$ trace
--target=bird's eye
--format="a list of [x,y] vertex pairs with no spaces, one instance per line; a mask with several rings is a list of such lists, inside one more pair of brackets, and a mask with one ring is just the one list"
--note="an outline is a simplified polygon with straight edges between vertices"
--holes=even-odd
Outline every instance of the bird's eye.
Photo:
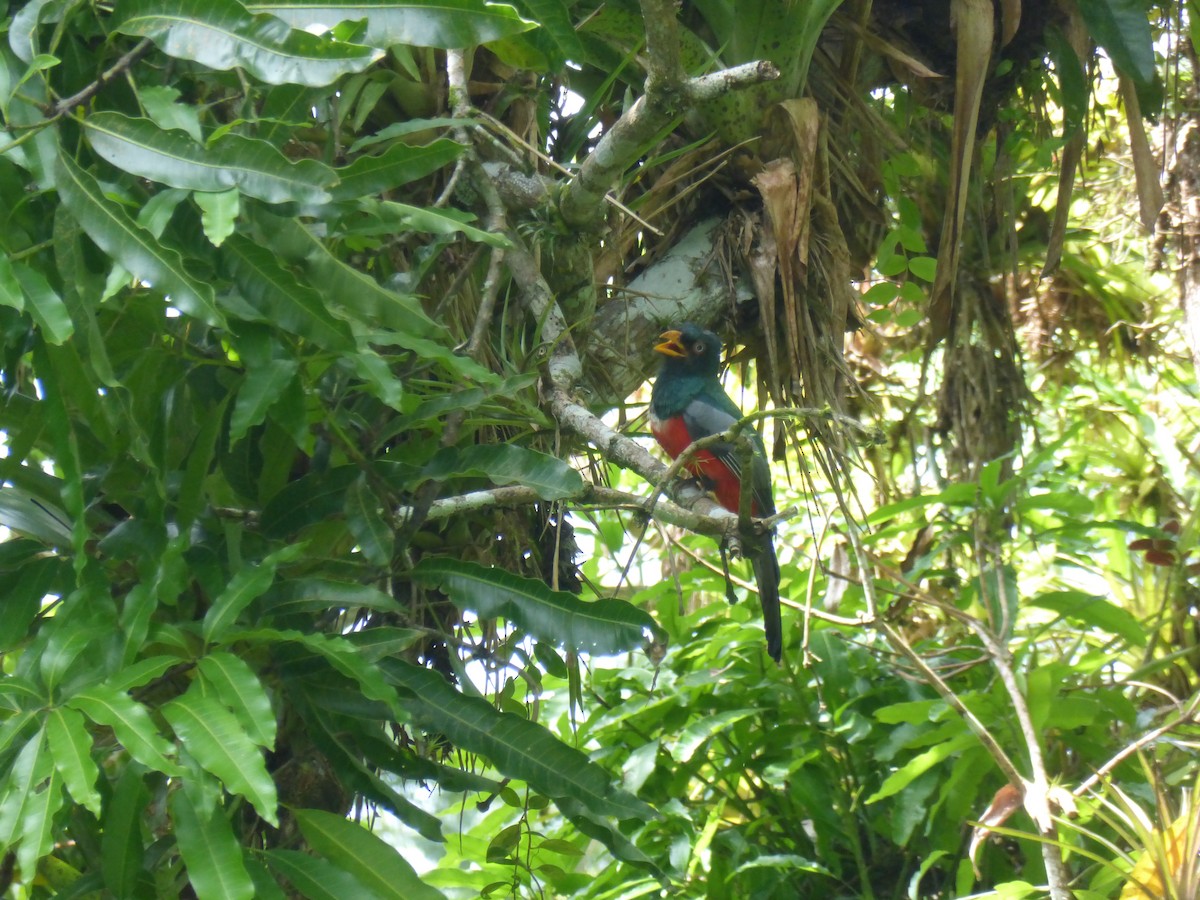
[[699,355],[705,351],[705,344],[701,341],[697,342],[693,345],[693,351]]

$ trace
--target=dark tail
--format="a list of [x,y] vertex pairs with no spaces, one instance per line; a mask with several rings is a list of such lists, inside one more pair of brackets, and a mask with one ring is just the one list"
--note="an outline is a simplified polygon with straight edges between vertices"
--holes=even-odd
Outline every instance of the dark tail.
[[757,583],[763,615],[768,656],[778,663],[782,660],[782,630],[779,589],[780,579],[780,571],[771,532],[755,539],[751,560]]

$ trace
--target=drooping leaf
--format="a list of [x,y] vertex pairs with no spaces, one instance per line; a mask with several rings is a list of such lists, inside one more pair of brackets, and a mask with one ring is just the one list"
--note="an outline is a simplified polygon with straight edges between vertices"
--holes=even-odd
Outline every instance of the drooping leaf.
[[268,142],[230,133],[222,135],[206,147],[181,131],[164,131],[149,119],[131,118],[111,111],[100,111],[82,120],[89,142],[99,155],[115,166],[131,174],[177,188],[203,192],[222,192],[236,188],[243,194],[272,203],[292,202],[321,203],[331,198],[327,190],[338,180],[332,169],[313,159],[290,160]]
[[205,814],[196,808],[187,790],[177,790],[170,793],[169,806],[180,851],[187,869],[189,881],[199,900],[251,900],[255,895],[254,886],[244,864],[242,851],[223,812],[219,807]]
[[48,342],[55,344],[63,344],[74,334],[74,326],[67,308],[62,299],[39,271],[19,263],[12,266],[12,270],[23,291],[26,300],[25,308],[30,314]]
[[1129,74],[1141,84],[1148,84],[1154,79],[1155,69],[1153,38],[1145,4],[1139,0],[1079,0],[1079,10],[1093,38],[1109,55],[1116,66]]
[[46,720],[47,739],[53,750],[54,763],[62,777],[67,790],[75,801],[93,812],[98,818],[101,814],[101,797],[95,786],[99,771],[91,755],[92,739],[86,728],[83,716],[76,710],[66,707],[56,707],[49,710]]
[[469,47],[528,30],[535,24],[522,19],[513,7],[502,3],[471,0],[322,0],[293,0],[287,3],[270,2],[246,3],[248,9],[277,16],[299,30],[319,25],[329,27],[346,20],[366,20],[366,33],[362,40],[371,45],[385,47],[396,44],[447,49]]
[[226,191],[212,192],[199,191],[194,193],[194,199],[201,212],[201,222],[205,234],[213,245],[219,247],[234,231],[240,207],[240,194],[235,188]]
[[267,851],[264,855],[271,868],[290,882],[297,891],[310,900],[345,900],[350,897],[372,900],[381,896],[352,874],[333,862],[293,850],[276,849]]
[[513,714],[500,712],[483,699],[463,695],[437,673],[396,659],[384,659],[377,664],[391,680],[412,694],[403,703],[423,726],[445,735],[458,748],[483,755],[503,774],[526,781],[539,792],[552,798],[573,798],[592,815],[647,820],[658,816],[652,807],[613,784],[607,772],[576,749],[560,741],[543,727]]
[[237,572],[223,591],[214,601],[205,615],[202,632],[205,639],[211,641],[219,639],[232,625],[243,610],[269,587],[274,579],[277,566],[298,558],[304,552],[305,544],[294,544],[272,553],[256,565],[248,566]]
[[56,185],[63,202],[93,241],[129,271],[169,296],[173,305],[182,311],[211,325],[224,326],[224,317],[216,307],[212,287],[194,278],[185,268],[182,257],[178,252],[163,245],[147,231],[135,223],[121,207],[104,196],[94,178],[80,168],[66,155],[60,155],[55,163]]
[[16,532],[41,541],[50,546],[69,547],[71,543],[71,532],[65,520],[65,514],[61,509],[47,508],[41,499],[32,497],[17,487],[0,486],[0,524]]
[[361,199],[357,205],[360,210],[368,214],[369,218],[355,222],[351,228],[355,233],[369,235],[413,231],[442,235],[451,235],[460,233],[468,239],[500,248],[507,248],[512,245],[508,238],[502,234],[485,231],[471,224],[472,216],[452,210],[424,208],[393,201],[377,201]]
[[250,368],[238,392],[229,428],[229,442],[235,443],[243,438],[249,430],[264,421],[271,406],[278,402],[285,389],[295,376],[300,364],[294,359],[270,359],[262,365]]
[[105,826],[101,839],[101,869],[105,885],[116,896],[132,896],[134,886],[141,872],[144,849],[140,817],[150,797],[142,779],[143,770],[136,764],[125,767],[116,781],[105,814]]
[[190,690],[161,707],[162,713],[176,733],[187,752],[206,770],[219,778],[227,790],[246,797],[265,820],[277,826],[277,801],[275,785],[267,771],[262,753],[236,719],[223,705]]
[[169,742],[160,734],[147,709],[124,693],[105,685],[94,685],[68,698],[66,705],[80,711],[95,723],[112,728],[115,735],[132,757],[149,768],[174,776],[183,774],[182,768],[168,758],[173,749]]
[[310,86],[328,85],[345,74],[363,71],[379,56],[379,52],[369,47],[339,42],[290,28],[274,15],[250,15],[246,8],[233,0],[173,0],[169,4],[158,0],[123,0],[115,9],[113,28],[122,33],[151,38],[168,55],[197,62],[218,71],[242,67],[257,78],[271,84],[293,83]]
[[391,561],[394,544],[394,533],[379,510],[379,501],[364,475],[356,480],[346,495],[346,510],[347,522],[364,555],[374,565],[385,566]]
[[866,799],[866,803],[873,803],[883,800],[900,792],[917,778],[939,763],[977,743],[978,739],[973,733],[965,730],[956,736],[937,744],[916,756],[887,777],[876,792]]
[[224,257],[245,299],[253,308],[257,321],[271,322],[284,329],[309,340],[323,349],[348,351],[354,344],[349,327],[328,312],[320,294],[307,285],[300,282],[289,270],[285,269],[269,251],[236,233],[223,245]]
[[349,165],[337,170],[338,183],[331,193],[335,200],[353,200],[359,197],[377,194],[421,178],[456,160],[466,150],[462,144],[446,139],[438,139],[424,146],[412,146],[401,143],[395,144],[378,156],[361,156]]
[[313,809],[296,809],[293,813],[309,846],[363,884],[376,895],[383,898],[430,900],[443,897],[441,893],[421,880],[411,866],[395,848],[361,826],[335,814]]
[[633,650],[645,643],[647,632],[658,632],[658,627],[647,613],[624,601],[609,599],[585,601],[570,593],[551,589],[544,582],[519,576],[507,571],[443,557],[425,557],[413,571],[414,580],[440,584],[459,608],[472,610],[484,618],[505,618],[538,640],[601,655]]
[[257,745],[270,749],[274,747],[276,735],[276,716],[267,693],[258,677],[244,660],[230,653],[216,650],[202,658],[197,667],[204,684],[214,692],[216,697],[235,717],[241,726]]
[[541,452],[510,444],[493,444],[456,448],[447,448],[437,453],[426,466],[423,473],[424,477],[438,481],[473,476],[486,478],[498,485],[519,484],[533,488],[542,499],[550,500],[573,496],[583,488],[582,476],[565,461]]

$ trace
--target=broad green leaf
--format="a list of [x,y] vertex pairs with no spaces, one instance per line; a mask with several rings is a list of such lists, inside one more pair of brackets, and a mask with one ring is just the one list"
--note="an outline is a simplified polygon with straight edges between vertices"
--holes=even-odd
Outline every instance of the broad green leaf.
[[299,366],[297,361],[290,359],[272,359],[260,366],[251,366],[237,394],[237,398],[230,422],[229,440],[231,444],[241,440],[250,429],[260,424],[265,420],[268,410],[279,400],[285,389],[295,376]]
[[235,224],[240,208],[240,194],[236,188],[224,191],[214,192],[196,191],[193,196],[201,211],[201,221],[204,232],[214,246],[219,246],[234,232]]
[[583,489],[583,480],[579,473],[565,461],[545,453],[510,444],[478,444],[463,448],[447,448],[437,453],[426,466],[423,473],[424,477],[439,481],[472,476],[483,477],[498,485],[519,484],[533,488],[542,499],[548,500],[574,496]]
[[99,817],[102,813],[100,795],[96,788],[96,781],[100,770],[91,756],[92,738],[86,727],[83,716],[76,710],[66,707],[54,707],[48,711],[46,719],[46,735],[55,766],[62,776],[65,785],[72,798]]
[[1142,84],[1149,84],[1155,77],[1155,60],[1152,34],[1146,4],[1140,0],[1079,0],[1078,8],[1093,38],[1108,54],[1117,68],[1127,73]]
[[1117,635],[1135,646],[1144,646],[1148,638],[1148,632],[1131,612],[1115,605],[1103,597],[1076,590],[1043,592],[1027,600],[1028,605],[1052,611],[1068,619]]
[[202,633],[206,641],[218,640],[232,625],[243,610],[269,587],[275,578],[275,571],[279,565],[297,559],[305,550],[305,544],[293,544],[271,554],[257,564],[244,567],[236,573],[222,592],[214,601],[204,617]]
[[64,796],[58,770],[51,769],[45,782],[27,795],[21,811],[20,827],[20,845],[17,852],[17,866],[21,872],[33,872],[38,870],[38,861],[51,852],[54,847],[53,825],[55,816],[64,804]]
[[290,0],[286,3],[268,2],[249,2],[246,9],[278,16],[296,29],[305,29],[316,26],[330,27],[347,20],[366,20],[366,33],[362,40],[370,45],[385,47],[396,44],[447,49],[463,48],[485,43],[530,29],[536,24],[522,19],[512,6],[501,3],[475,0],[352,0]]
[[255,895],[254,886],[244,864],[242,850],[234,836],[232,828],[219,807],[205,817],[196,809],[186,790],[176,790],[170,794],[169,807],[180,852],[187,869],[188,879],[199,900],[251,900]]
[[7,255],[0,253],[0,305],[11,307],[22,312],[24,308],[24,292],[14,272],[13,265]]
[[323,659],[339,672],[358,683],[363,694],[368,698],[384,703],[398,721],[407,719],[395,687],[382,676],[377,668],[344,637],[315,634],[305,634],[299,631],[262,628],[256,628],[231,633],[227,636],[230,642],[243,641],[256,644],[296,643],[314,655]]
[[173,0],[168,4],[155,0],[123,0],[116,7],[112,28],[122,33],[151,38],[168,55],[197,62],[216,70],[244,68],[257,78],[271,84],[293,83],[310,86],[328,85],[345,74],[361,72],[380,56],[379,51],[369,47],[339,42],[290,28],[273,15],[250,15],[246,8],[233,0]]
[[890,774],[876,792],[865,800],[868,804],[877,802],[900,792],[918,777],[953,755],[962,751],[975,744],[978,740],[974,734],[967,730],[955,737],[937,744],[916,756],[903,766]]
[[163,706],[162,713],[178,736],[184,749],[206,770],[219,778],[227,790],[246,797],[265,820],[277,826],[277,801],[275,785],[266,769],[262,751],[257,747],[232,713],[213,699],[201,696],[195,690],[190,690]]
[[272,615],[286,615],[332,609],[340,610],[371,609],[393,612],[401,612],[401,607],[392,596],[372,586],[320,578],[305,578],[300,580],[279,582],[263,599],[263,607]]
[[471,215],[451,210],[423,208],[393,201],[378,201],[362,199],[357,207],[370,217],[365,221],[359,220],[349,229],[359,234],[393,234],[397,232],[414,231],[442,235],[451,235],[460,233],[468,239],[500,248],[507,248],[511,246],[509,239],[502,234],[484,231],[470,224]]
[[55,165],[56,185],[63,202],[92,240],[126,269],[169,296],[172,304],[185,313],[212,325],[224,326],[224,318],[215,305],[212,286],[199,281],[186,271],[181,254],[159,243],[149,232],[131,220],[121,207],[104,196],[94,178],[80,168],[66,155],[59,155]]
[[203,141],[203,132],[200,124],[198,107],[187,103],[180,103],[181,92],[173,87],[162,85],[139,85],[138,90],[138,97],[148,116],[161,129],[168,131],[177,129],[185,131],[197,144]]
[[62,299],[39,271],[19,263],[12,266],[12,270],[23,291],[26,301],[25,307],[48,342],[54,344],[61,344],[68,340],[75,331],[67,308]]
[[378,500],[364,474],[352,484],[346,495],[346,510],[347,522],[367,560],[376,566],[387,566],[391,561],[394,544],[394,534],[380,510]]
[[335,171],[340,180],[331,192],[334,200],[354,200],[360,197],[377,194],[424,177],[457,159],[466,150],[463,145],[449,139],[438,139],[424,146],[412,146],[401,143],[395,144],[378,156],[362,156],[349,165]]
[[105,685],[94,685],[66,700],[67,706],[77,709],[94,722],[112,728],[117,739],[133,758],[147,767],[171,776],[183,775],[183,769],[167,757],[173,752],[173,747],[159,732],[147,709],[124,693]]
[[277,538],[296,533],[314,523],[324,521],[343,512],[345,493],[359,474],[358,467],[346,465],[323,471],[312,472],[287,484],[266,503],[259,521],[266,535]]
[[380,896],[349,872],[330,861],[292,850],[268,850],[264,855],[268,863],[273,870],[287,879],[300,894],[309,900],[346,900],[351,897],[371,900]]
[[32,836],[27,829],[31,818],[36,817],[37,792],[54,773],[52,759],[45,746],[45,729],[40,729],[30,736],[3,777],[3,789],[0,793],[0,847],[11,848],[19,842]]
[[437,673],[396,659],[383,659],[377,664],[390,679],[412,694],[404,701],[419,723],[435,732],[444,734],[459,749],[484,755],[502,774],[525,781],[537,791],[556,800],[572,798],[592,815],[644,821],[658,817],[652,807],[613,784],[608,773],[581,752],[559,740],[542,726],[510,713],[498,712],[489,702],[462,694]]
[[198,662],[198,669],[204,684],[214,692],[217,698],[238,720],[241,726],[256,744],[269,749],[274,747],[276,735],[276,716],[267,693],[258,677],[244,660],[227,652],[216,651],[204,657]]
[[141,814],[151,799],[142,779],[144,770],[135,763],[124,767],[117,780],[106,808],[100,846],[101,856],[101,869],[105,885],[114,896],[122,897],[134,896],[134,886],[142,870],[144,851]]
[[0,619],[0,652],[12,649],[28,638],[29,627],[38,614],[47,595],[53,592],[61,595],[67,591],[68,579],[64,559],[48,556],[32,560],[21,566],[14,575],[2,575],[6,582],[3,597],[3,615]]
[[695,719],[681,731],[673,746],[669,748],[672,756],[680,762],[689,762],[700,747],[715,734],[723,732],[735,723],[749,717],[757,715],[762,711],[755,709],[735,709]]
[[245,299],[254,310],[257,321],[268,322],[307,339],[327,350],[350,351],[354,343],[349,327],[328,312],[323,297],[315,290],[298,280],[289,270],[284,268],[270,251],[240,235],[233,235],[223,246],[224,257]]
[[[330,252],[329,248],[297,219],[278,216],[260,207],[251,211],[259,239],[288,262],[303,268],[307,283],[322,294],[326,301],[344,310],[347,316],[368,325],[383,326],[394,329],[396,334],[420,338],[445,338],[446,345],[451,343],[444,328],[429,318],[417,298],[384,288],[373,277],[354,268]],[[454,356],[441,342],[428,341],[443,353]],[[489,378],[492,373],[478,366]]]
[[180,657],[167,655],[158,655],[138,661],[120,670],[105,681],[106,686],[117,691],[129,691],[141,686],[157,678],[174,666],[191,662]]
[[624,601],[611,599],[584,601],[569,592],[551,590],[544,582],[519,576],[508,571],[444,557],[424,557],[411,574],[416,581],[440,584],[458,607],[475,611],[482,618],[505,618],[538,640],[600,655],[622,652],[638,648],[646,642],[648,632],[660,632],[659,628],[647,613]]
[[127,117],[115,112],[100,111],[82,120],[90,143],[99,155],[115,166],[134,175],[177,188],[203,192],[221,192],[236,188],[242,193],[272,203],[292,202],[321,203],[330,199],[327,190],[337,179],[332,169],[313,159],[290,160],[268,142],[230,133],[224,134],[205,147],[181,131],[164,131],[149,119]]
[[295,809],[293,813],[308,846],[351,875],[379,897],[400,900],[432,900],[443,896],[439,891],[421,881],[411,866],[394,847],[361,826],[341,816],[315,809]]

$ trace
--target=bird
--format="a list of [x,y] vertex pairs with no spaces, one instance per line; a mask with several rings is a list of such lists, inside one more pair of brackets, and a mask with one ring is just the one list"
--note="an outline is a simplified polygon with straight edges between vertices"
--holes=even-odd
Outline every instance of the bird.
[[[738,407],[724,391],[719,380],[721,343],[716,334],[690,322],[664,332],[653,349],[665,357],[652,388],[648,417],[651,430],[658,443],[672,459],[677,458],[694,442],[708,436],[725,432],[743,417]],[[757,581],[764,622],[768,655],[778,664],[782,655],[782,630],[779,593],[780,571],[771,530],[743,537],[743,551],[750,559]],[[742,489],[742,465],[734,442],[719,442],[697,452],[685,466],[727,511],[739,512]],[[769,467],[760,436],[753,431],[750,480],[752,517],[767,517],[775,513]]]

